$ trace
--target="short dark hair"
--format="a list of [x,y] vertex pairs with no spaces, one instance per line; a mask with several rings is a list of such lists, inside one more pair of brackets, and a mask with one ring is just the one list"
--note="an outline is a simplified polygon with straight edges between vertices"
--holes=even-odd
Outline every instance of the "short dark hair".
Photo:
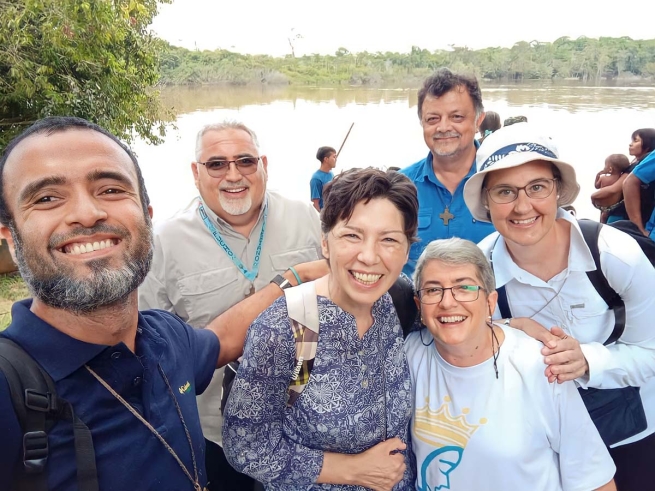
[[612,166],[618,170],[622,172],[626,170],[630,165],[629,159],[623,154],[612,154],[607,157],[606,161]]
[[316,156],[317,159],[322,163],[325,158],[329,156],[333,153],[336,153],[336,150],[334,148],[327,146],[323,146],[318,149]]
[[325,235],[334,228],[338,221],[350,219],[357,204],[361,202],[365,204],[374,199],[380,198],[387,199],[395,206],[402,215],[404,232],[410,244],[416,241],[416,237],[418,222],[418,201],[416,187],[410,179],[401,173],[393,171],[387,172],[369,167],[364,169],[350,169],[341,173],[325,186],[323,192],[324,206],[321,212],[321,223],[322,231]]
[[56,116],[47,117],[37,121],[9,142],[0,158],[0,223],[8,226],[13,224],[13,217],[5,200],[4,193],[4,167],[12,151],[24,140],[34,135],[44,134],[49,135],[73,129],[86,129],[103,134],[119,145],[129,156],[135,167],[138,181],[139,193],[144,213],[148,217],[149,198],[145,184],[137,159],[130,149],[114,135],[98,125],[78,117],[69,117]]
[[632,137],[633,141],[636,136],[639,136],[642,142],[642,151],[645,155],[655,150],[655,128],[643,128],[637,130],[633,132]]
[[479,132],[484,136],[485,131],[488,130],[494,132],[501,128],[501,122],[499,114],[495,112],[491,111],[487,111],[483,120],[479,128]]
[[481,92],[477,79],[473,76],[462,75],[452,73],[448,68],[440,68],[426,79],[418,93],[418,116],[422,119],[422,106],[427,95],[434,97],[440,97],[449,92],[455,89],[464,88],[468,93],[472,100],[476,114],[481,114],[484,110]]

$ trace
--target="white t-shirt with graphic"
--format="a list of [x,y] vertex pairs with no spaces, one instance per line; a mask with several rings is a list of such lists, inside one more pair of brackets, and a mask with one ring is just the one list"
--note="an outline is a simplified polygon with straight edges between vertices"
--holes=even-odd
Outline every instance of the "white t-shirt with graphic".
[[540,343],[513,329],[500,326],[506,334],[497,361],[499,375],[496,379],[492,358],[476,366],[463,368],[450,365],[438,354],[431,335],[426,329],[410,334],[405,343],[415,394],[411,431],[412,442],[417,464],[417,491],[453,490],[458,491],[590,491],[610,482],[615,472],[615,466],[594,425],[573,382],[549,384],[544,372],[545,368]]

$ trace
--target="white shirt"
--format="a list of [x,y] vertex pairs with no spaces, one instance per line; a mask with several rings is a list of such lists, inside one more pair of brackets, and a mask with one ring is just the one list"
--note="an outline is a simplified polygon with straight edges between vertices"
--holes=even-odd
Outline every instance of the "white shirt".
[[[248,296],[253,285],[256,291],[268,285],[274,276],[297,264],[322,258],[320,246],[320,223],[318,214],[311,204],[290,200],[275,192],[266,191],[268,214],[258,276],[252,283],[242,274],[209,232],[198,212],[198,198],[194,199],[187,207],[169,219],[155,226],[155,251],[151,269],[146,279],[139,289],[139,309],[159,308],[172,312],[194,327],[204,327],[213,319]],[[220,405],[222,391],[223,369],[217,369],[207,391],[197,398],[203,432],[206,438],[220,444],[222,440]],[[263,210],[257,223],[247,238],[237,232],[205,205],[205,210],[226,243],[248,269],[252,267],[262,227]]]
[[415,392],[415,398],[411,426],[412,446],[417,462],[417,490],[485,491],[514,490],[547,491],[589,491],[610,482],[615,472],[615,466],[592,421],[573,382],[549,384],[543,373],[544,367],[540,352],[541,344],[518,331],[500,326],[506,334],[497,359],[499,378],[495,375],[492,358],[476,366],[462,368],[451,365],[440,356],[427,329],[411,333],[404,343]]
[[[637,441],[655,432],[655,270],[635,240],[628,235],[610,226],[602,226],[598,242],[602,271],[610,285],[624,299],[626,314],[626,326],[621,338],[611,346],[603,346],[614,328],[614,315],[588,279],[586,271],[596,270],[595,264],[575,218],[564,210],[558,209],[557,219],[564,219],[571,223],[571,234],[568,267],[550,280],[545,282],[517,266],[509,255],[503,237],[494,232],[478,244],[489,259],[491,251],[497,288],[504,285],[513,317],[530,317],[547,328],[558,326],[581,343],[581,348],[589,365],[589,376],[575,380],[581,387],[616,388],[632,385],[641,387],[640,393],[648,422],[648,428],[643,432],[619,443],[615,446]],[[493,318],[501,318],[498,307]]]

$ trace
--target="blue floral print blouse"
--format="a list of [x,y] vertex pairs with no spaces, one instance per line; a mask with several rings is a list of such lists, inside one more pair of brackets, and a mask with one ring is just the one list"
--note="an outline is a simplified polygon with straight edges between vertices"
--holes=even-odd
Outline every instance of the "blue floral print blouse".
[[358,486],[323,484],[314,484],[321,471],[324,451],[351,454],[361,453],[382,441],[386,423],[386,438],[398,437],[409,446],[404,452],[407,468],[403,479],[393,488],[398,491],[413,489],[415,473],[408,432],[412,405],[411,380],[404,351],[401,328],[390,296],[386,294],[373,305],[373,325],[360,340],[357,330],[355,318],[324,297],[318,297],[320,331],[316,355],[308,384],[293,407],[286,407],[287,393],[294,366],[295,346],[284,297],[279,299],[255,320],[248,331],[243,358],[226,406],[223,434],[224,451],[228,460],[233,467],[265,484],[267,491],[323,490],[340,491],[365,489]]

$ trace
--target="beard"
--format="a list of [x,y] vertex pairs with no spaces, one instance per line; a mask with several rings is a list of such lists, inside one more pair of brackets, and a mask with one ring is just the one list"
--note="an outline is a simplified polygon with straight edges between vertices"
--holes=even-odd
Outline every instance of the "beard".
[[[243,179],[241,181],[227,185],[222,185],[219,190],[219,202],[223,210],[228,214],[234,216],[239,216],[247,213],[252,208],[252,197],[250,193],[250,184]],[[249,189],[246,196],[242,198],[232,199],[225,195],[226,194],[220,191],[223,189],[230,189],[245,187]]]
[[[458,154],[462,150],[459,146],[460,142],[458,141],[454,149],[450,150],[441,150],[436,142],[432,147],[432,152],[436,155],[442,157],[452,157]],[[443,138],[450,137],[461,138],[460,134],[456,132],[449,132],[447,133],[438,133],[434,135],[437,138]]]
[[111,266],[109,258],[91,260],[81,267],[89,268],[91,272],[80,278],[73,266],[57,259],[53,252],[49,252],[49,258],[42,257],[31,245],[24,242],[20,234],[12,224],[10,228],[14,242],[16,259],[20,274],[34,297],[51,307],[68,311],[77,314],[90,313],[108,306],[120,304],[145,280],[150,268],[154,251],[151,221],[147,216],[133,237],[126,228],[100,224],[90,228],[79,228],[68,233],[54,236],[50,239],[49,251],[53,250],[55,245],[80,236],[89,236],[100,233],[108,233],[118,236],[122,242],[127,242],[127,248],[122,257],[123,264],[119,267]]

